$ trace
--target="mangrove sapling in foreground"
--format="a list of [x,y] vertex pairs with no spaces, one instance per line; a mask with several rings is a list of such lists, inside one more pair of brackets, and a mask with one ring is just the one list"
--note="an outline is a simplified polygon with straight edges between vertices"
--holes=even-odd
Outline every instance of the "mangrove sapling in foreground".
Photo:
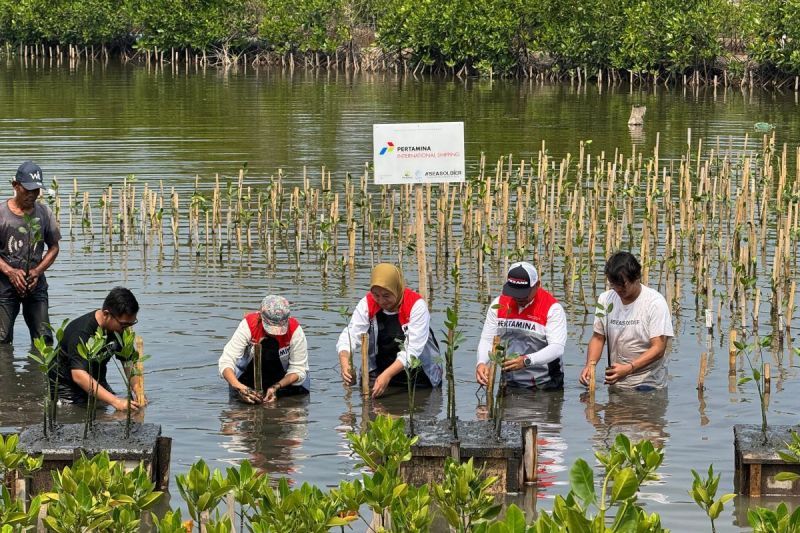
[[203,522],[207,521],[209,512],[216,508],[224,496],[230,489],[228,482],[217,468],[212,473],[205,462],[201,459],[191,467],[187,473],[176,476],[176,481],[181,495],[187,505],[190,515],[197,525],[198,533],[203,531]]
[[596,452],[596,457],[603,467],[604,471],[600,479],[599,492],[595,483],[594,472],[585,460],[579,458],[572,466],[569,473],[570,491],[566,497],[556,496],[552,512],[542,511],[534,523],[535,531],[549,532],[564,531],[563,525],[567,525],[567,531],[635,531],[664,532],[658,513],[648,515],[638,503],[637,496],[640,486],[644,481],[657,478],[656,471],[663,461],[663,450],[654,448],[649,441],[642,441],[634,445],[621,433],[607,453]]
[[730,493],[722,495],[720,498],[716,498],[716,493],[721,475],[714,476],[713,465],[709,465],[708,474],[706,478],[701,478],[699,474],[693,469],[691,470],[693,478],[692,487],[689,493],[700,508],[705,511],[710,520],[711,524],[712,533],[716,533],[715,522],[723,510],[724,504],[734,498],[735,494]]
[[454,532],[465,533],[471,531],[474,526],[491,520],[499,514],[502,508],[502,504],[496,504],[495,499],[489,492],[489,488],[499,479],[495,476],[484,476],[484,470],[474,467],[472,457],[465,463],[460,463],[449,457],[445,460],[443,483],[434,485],[433,492],[437,505]]
[[27,504],[19,498],[13,498],[8,487],[13,487],[14,472],[17,478],[24,478],[41,469],[43,462],[43,457],[33,457],[19,450],[18,446],[19,440],[18,435],[9,435],[6,439],[0,433],[0,530],[4,533],[14,533],[28,530],[36,525],[41,505],[41,498],[38,494]]
[[151,508],[160,498],[163,493],[155,491],[147,470],[142,463],[128,473],[122,462],[110,460],[107,452],[103,452],[90,459],[81,456],[73,465],[53,474],[53,491],[43,494],[43,501],[48,504],[47,515],[44,519],[47,528],[58,533],[71,533],[77,531],[94,531],[104,533],[135,533],[139,531],[141,512]]

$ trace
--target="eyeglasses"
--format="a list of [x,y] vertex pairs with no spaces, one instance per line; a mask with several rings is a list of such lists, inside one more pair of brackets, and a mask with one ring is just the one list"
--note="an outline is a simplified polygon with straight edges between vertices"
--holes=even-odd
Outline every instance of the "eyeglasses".
[[129,322],[125,322],[121,321],[118,317],[110,313],[109,314],[109,315],[116,320],[121,327],[126,328],[132,327],[138,323],[138,319],[134,319],[134,320]]

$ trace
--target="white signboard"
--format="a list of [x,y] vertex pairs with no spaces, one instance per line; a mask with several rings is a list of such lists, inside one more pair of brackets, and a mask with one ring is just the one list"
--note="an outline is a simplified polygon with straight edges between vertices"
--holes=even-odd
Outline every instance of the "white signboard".
[[375,185],[396,184],[463,182],[465,178],[464,137],[464,122],[443,122],[437,123],[373,124],[374,165]]

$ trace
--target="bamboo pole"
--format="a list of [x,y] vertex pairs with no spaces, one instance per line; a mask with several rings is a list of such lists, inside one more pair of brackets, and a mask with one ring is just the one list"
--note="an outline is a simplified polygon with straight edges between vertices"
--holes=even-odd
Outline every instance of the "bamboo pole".
[[708,353],[704,351],[701,355],[700,362],[697,385],[697,390],[701,391],[705,389],[704,382],[707,369]]
[[416,197],[416,245],[418,276],[418,293],[422,296],[423,300],[428,301],[427,255],[426,250],[424,215],[423,190],[421,186],[417,186],[415,191]]
[[370,392],[369,365],[369,337],[366,333],[361,335],[361,392],[364,397],[368,397]]
[[[131,384],[131,388],[135,396],[137,402],[142,406],[145,398],[144,377],[144,363],[141,359],[136,362],[133,375],[130,379]],[[135,346],[140,358],[144,357],[144,345],[142,336],[137,335],[135,338]]]

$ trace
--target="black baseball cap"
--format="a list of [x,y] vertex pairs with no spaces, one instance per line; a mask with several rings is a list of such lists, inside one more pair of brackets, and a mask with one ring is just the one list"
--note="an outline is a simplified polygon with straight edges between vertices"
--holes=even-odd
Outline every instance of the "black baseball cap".
[[502,289],[502,293],[513,298],[525,298],[529,296],[531,288],[537,283],[539,279],[538,274],[534,266],[526,262],[518,262],[511,265],[507,275],[507,280]]
[[43,188],[43,174],[41,168],[37,164],[32,161],[24,161],[19,167],[15,176],[15,181],[27,190],[34,190]]

